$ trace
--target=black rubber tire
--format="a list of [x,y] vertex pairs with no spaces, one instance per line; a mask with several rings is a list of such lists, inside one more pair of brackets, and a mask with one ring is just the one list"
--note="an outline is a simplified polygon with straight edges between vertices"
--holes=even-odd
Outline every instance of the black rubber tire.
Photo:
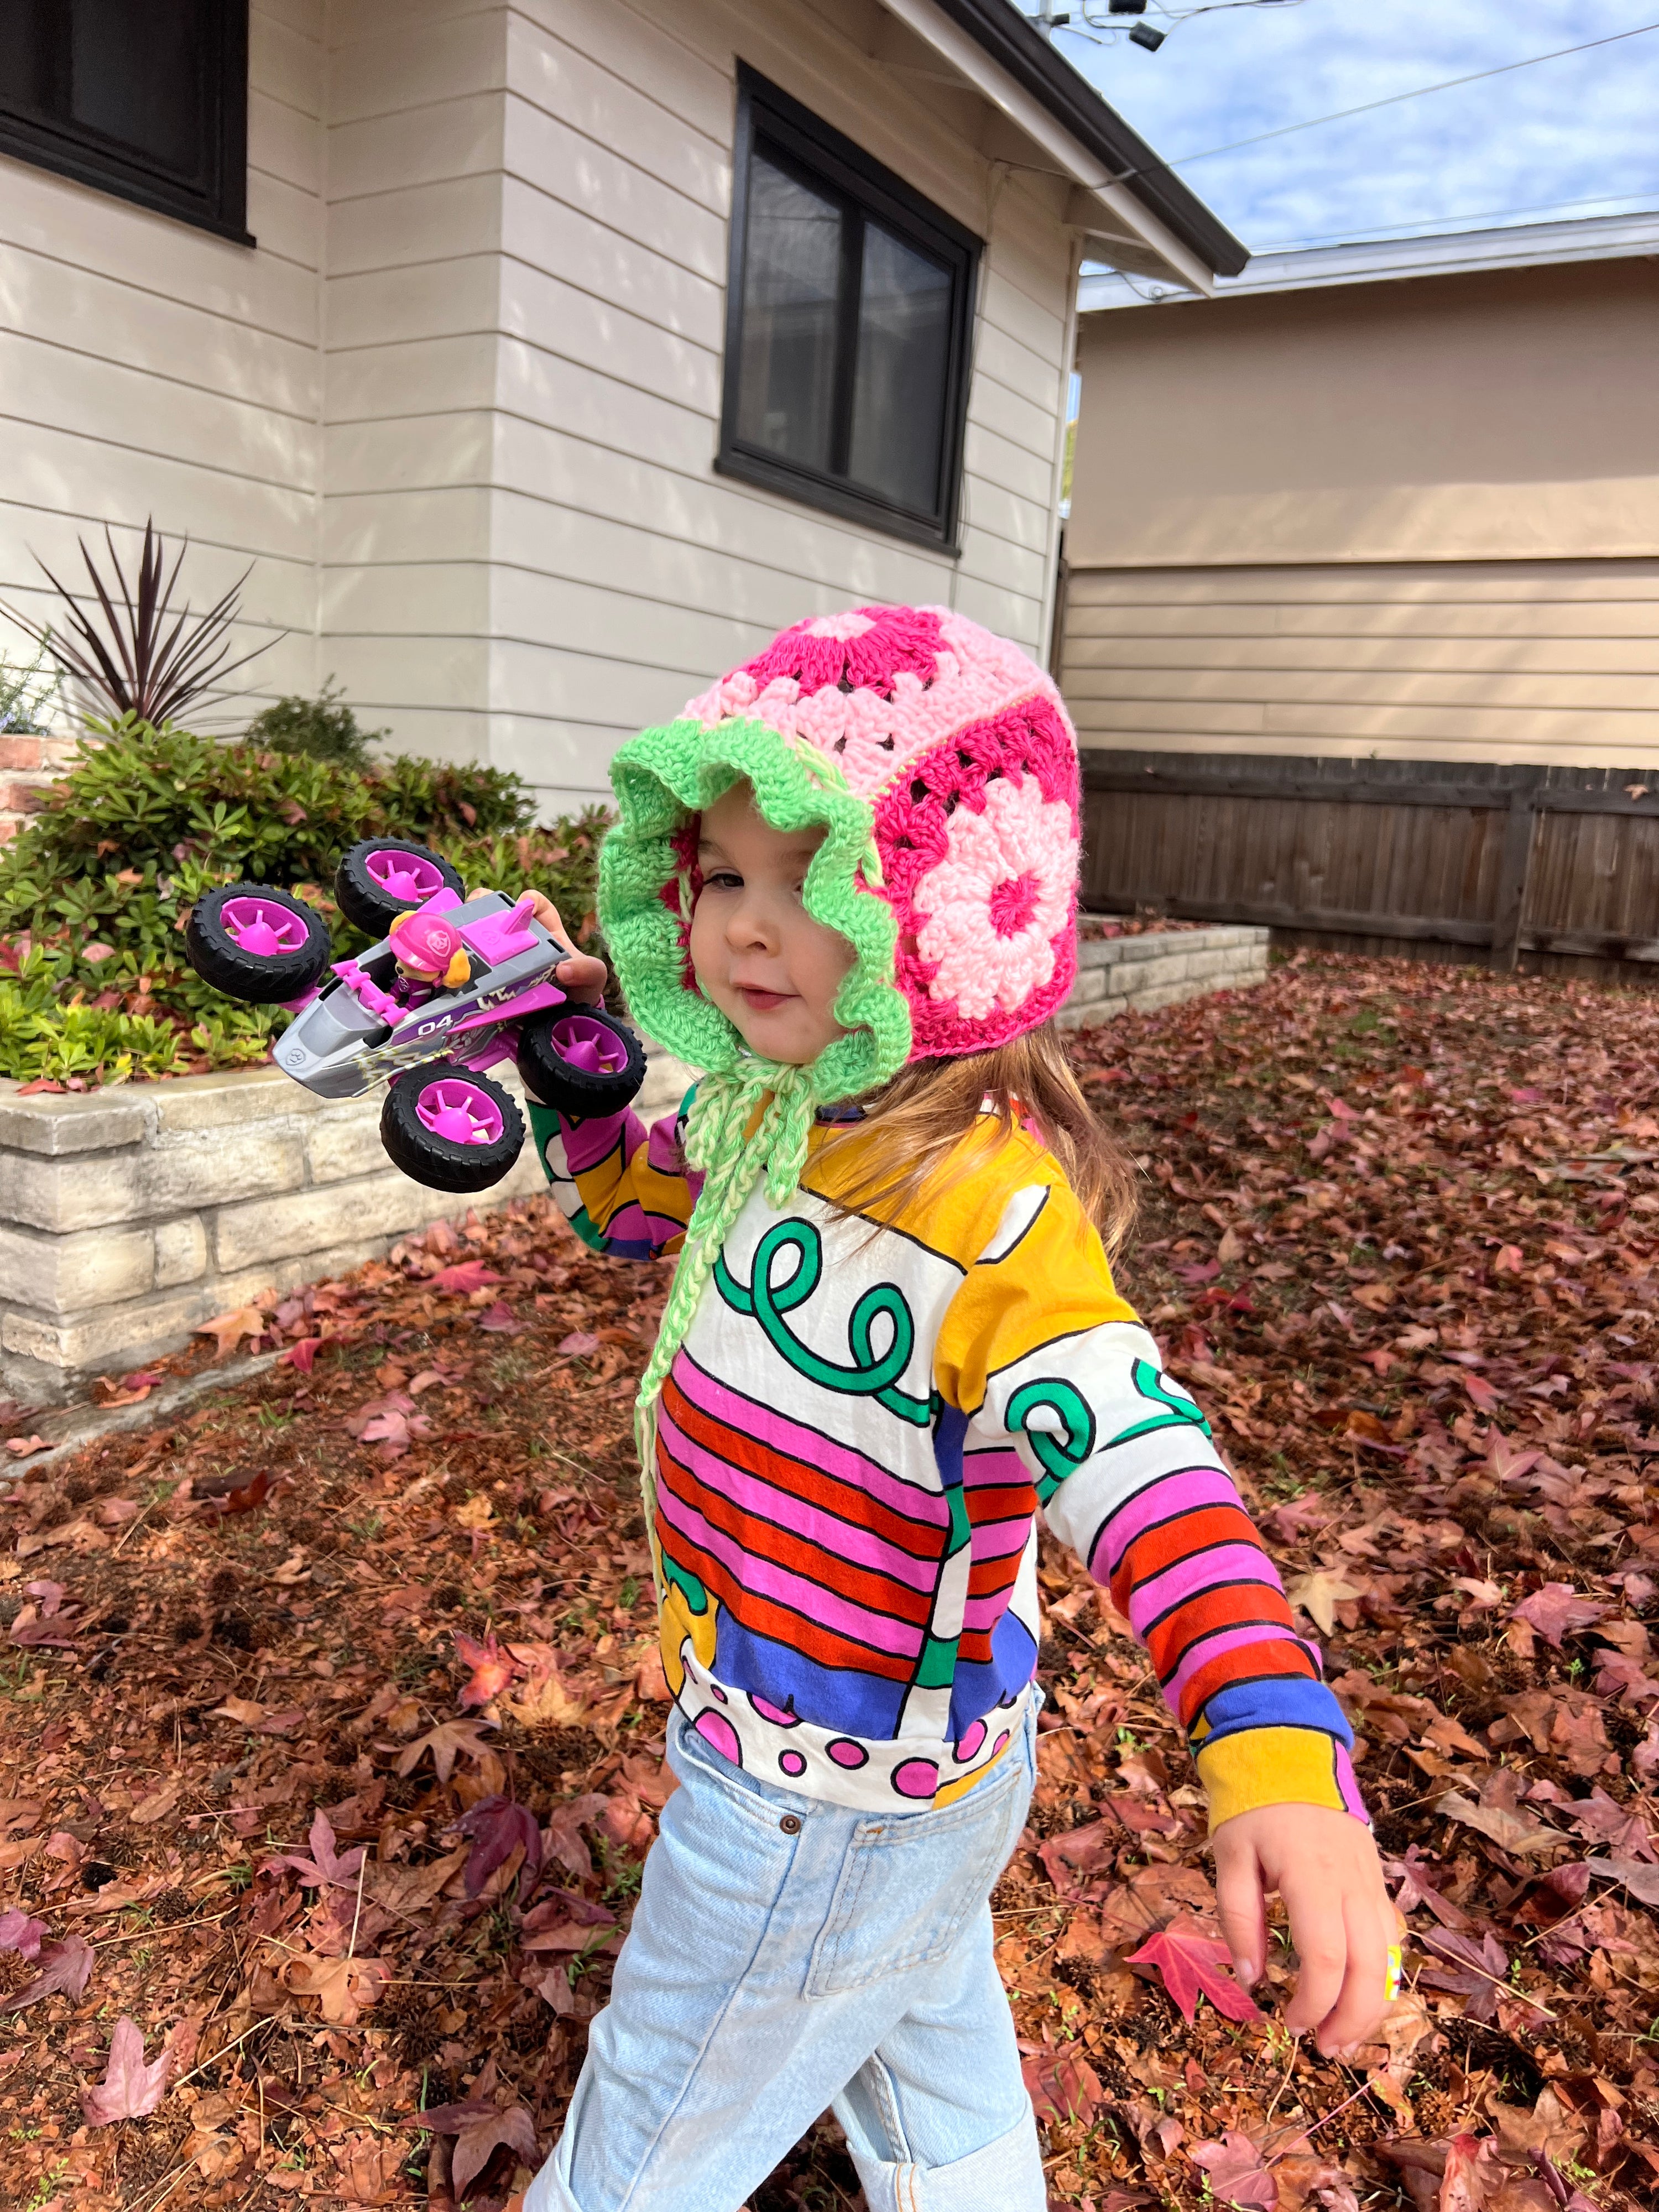
[[[412,1068],[393,1080],[382,1110],[380,1133],[384,1148],[394,1164],[416,1182],[430,1188],[455,1193],[484,1189],[505,1176],[517,1159],[526,1138],[525,1122],[515,1100],[500,1085],[452,1060],[434,1060]],[[420,1120],[416,1102],[432,1084],[446,1079],[462,1079],[488,1095],[501,1116],[501,1137],[484,1144],[463,1144],[438,1134]]]
[[448,861],[426,847],[405,839],[384,837],[362,840],[343,856],[337,867],[334,881],[335,899],[347,920],[374,939],[383,939],[399,915],[410,910],[410,901],[391,898],[368,870],[366,863],[369,854],[390,852],[408,854],[436,870],[449,890],[464,896],[465,888],[461,876]]
[[[316,911],[290,893],[264,885],[241,882],[209,893],[195,903],[185,931],[185,952],[195,971],[214,989],[245,1002],[258,1005],[284,1004],[312,988],[328,964],[331,948],[328,926]],[[290,951],[264,957],[250,952],[234,938],[222,919],[224,906],[236,899],[256,899],[301,921],[306,931],[304,944]]]
[[[599,1006],[573,1006],[538,1012],[519,1023],[515,1056],[521,1079],[535,1098],[574,1120],[618,1113],[631,1103],[641,1085],[645,1073],[645,1056],[638,1037],[630,1029]],[[626,1053],[626,1067],[612,1073],[585,1071],[561,1057],[553,1042],[553,1027],[572,1014],[592,1021],[608,1031]]]

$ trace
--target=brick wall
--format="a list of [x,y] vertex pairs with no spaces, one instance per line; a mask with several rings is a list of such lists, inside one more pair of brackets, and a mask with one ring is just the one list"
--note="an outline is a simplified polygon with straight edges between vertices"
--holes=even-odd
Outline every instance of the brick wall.
[[1130,1009],[1146,1012],[1220,989],[1247,987],[1265,979],[1267,972],[1269,931],[1263,927],[1232,925],[1203,929],[1152,933],[1112,939],[1086,939],[1079,945],[1079,980],[1057,1021],[1061,1027],[1076,1028],[1099,1024]]
[[40,806],[42,793],[68,765],[76,748],[76,739],[0,732],[0,844],[10,839],[27,818]]

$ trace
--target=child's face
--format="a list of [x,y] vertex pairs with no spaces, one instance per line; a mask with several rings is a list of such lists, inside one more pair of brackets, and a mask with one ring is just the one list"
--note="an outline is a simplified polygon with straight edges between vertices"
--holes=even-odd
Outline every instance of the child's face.
[[698,850],[703,884],[691,921],[689,950],[698,983],[706,996],[727,1015],[753,1052],[781,1063],[807,1066],[844,1030],[833,1017],[834,1000],[854,956],[846,939],[809,916],[802,902],[803,879],[823,830],[784,832],[773,828],[756,811],[748,782],[738,782],[702,813]]

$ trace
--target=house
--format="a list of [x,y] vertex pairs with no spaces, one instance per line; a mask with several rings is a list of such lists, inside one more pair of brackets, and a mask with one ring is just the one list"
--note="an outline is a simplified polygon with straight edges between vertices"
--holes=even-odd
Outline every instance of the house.
[[249,565],[243,633],[273,642],[216,719],[234,729],[258,700],[338,679],[361,718],[405,749],[485,760],[526,776],[552,811],[601,796],[613,747],[794,619],[861,599],[946,601],[1047,656],[1076,274],[1084,256],[1204,292],[1244,251],[1006,0],[17,0],[0,97],[0,595],[43,617],[52,605],[31,555],[73,580],[76,537],[112,525],[126,552],[146,517],[193,542],[188,580],[202,605]]
[[1659,946],[1659,215],[1649,214],[1263,255],[1206,298],[1137,277],[1085,277],[1079,319],[1081,398],[1067,544],[1062,682],[1091,764],[1092,896],[1108,906],[1151,901],[1198,917],[1268,922],[1299,939],[1535,966],[1566,958],[1652,962]]

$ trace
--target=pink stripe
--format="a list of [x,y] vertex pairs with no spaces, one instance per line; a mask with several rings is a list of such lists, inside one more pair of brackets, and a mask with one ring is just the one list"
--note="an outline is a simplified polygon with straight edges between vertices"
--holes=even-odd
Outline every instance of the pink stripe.
[[1001,1522],[977,1526],[973,1528],[971,1548],[975,1560],[1001,1558],[1019,1554],[1024,1548],[1030,1536],[1031,1523],[1028,1517],[1016,1521]]
[[1006,1613],[1012,1589],[1007,1589],[992,1595],[969,1599],[964,1608],[963,1621],[964,1632],[989,1632]]
[[1016,1451],[1011,1448],[964,1453],[963,1464],[964,1486],[970,1487],[1006,1484],[1014,1486],[1030,1484],[1033,1478]]
[[1182,1514],[1213,1505],[1241,1505],[1237,1488],[1223,1469],[1202,1468],[1162,1477],[1150,1483],[1109,1519],[1102,1535],[1106,1549],[1106,1564],[1091,1565],[1098,1580],[1107,1580],[1115,1572],[1128,1546],[1149,1528]]
[[665,1483],[658,1489],[658,1510],[664,1519],[720,1561],[741,1587],[787,1606],[817,1624],[867,1646],[911,1659],[921,1651],[921,1632],[903,1622],[873,1613],[836,1597],[820,1585],[749,1553],[676,1496]]
[[1358,1784],[1350,1753],[1343,1744],[1334,1743],[1334,1766],[1338,1788],[1346,1810],[1369,1826],[1370,1815]]
[[1234,1627],[1222,1633],[1199,1639],[1184,1656],[1179,1668],[1164,1687],[1164,1694],[1173,1710],[1178,1711],[1183,1691],[1194,1673],[1222,1654],[1260,1642],[1281,1642],[1288,1640],[1285,1628],[1270,1624],[1255,1624]]
[[560,1127],[568,1164],[573,1175],[585,1173],[607,1158],[615,1150],[620,1132],[623,1161],[629,1162],[646,1135],[642,1123],[630,1111],[620,1115],[610,1115],[574,1123],[560,1117]]
[[774,1449],[863,1490],[893,1511],[931,1531],[949,1528],[949,1505],[943,1494],[906,1485],[861,1454],[735,1393],[702,1370],[684,1352],[677,1356],[672,1372],[676,1384],[698,1408]]
[[1148,1624],[1181,1602],[1188,1602],[1218,1583],[1244,1582],[1261,1583],[1276,1591],[1281,1589],[1276,1571],[1264,1551],[1255,1546],[1243,1542],[1221,1546],[1171,1566],[1133,1593],[1129,1611],[1131,1622],[1137,1633],[1144,1636]]
[[848,1524],[790,1493],[723,1461],[684,1433],[665,1406],[659,1409],[659,1425],[672,1455],[712,1489],[750,1513],[787,1529],[791,1536],[817,1545],[826,1554],[826,1571],[842,1559],[881,1573],[917,1591],[932,1590],[937,1579],[938,1560],[915,1559],[868,1530]]

